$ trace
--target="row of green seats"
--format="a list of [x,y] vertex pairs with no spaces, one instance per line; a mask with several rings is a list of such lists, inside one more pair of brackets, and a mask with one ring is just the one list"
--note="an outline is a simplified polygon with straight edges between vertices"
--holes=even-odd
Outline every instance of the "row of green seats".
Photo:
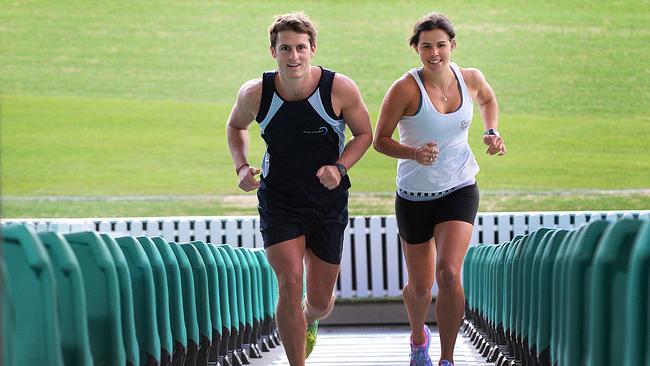
[[279,344],[275,330],[274,311],[277,300],[277,282],[263,251],[204,243],[200,241],[180,244],[166,241],[160,237],[113,237],[92,232],[61,234],[50,232],[35,233],[23,225],[2,226],[2,260],[0,264],[0,286],[2,297],[3,364],[8,366],[39,364],[64,365],[238,365],[250,363],[250,358],[261,357],[260,346],[264,352]]
[[466,321],[463,327],[470,333],[475,344],[488,360],[499,365],[587,365],[594,366],[614,364],[629,365],[650,365],[650,221],[630,218],[613,222],[598,220],[573,230],[541,228],[530,234],[516,237],[507,242],[495,245],[477,245],[469,248],[463,268],[463,280],[466,296]]

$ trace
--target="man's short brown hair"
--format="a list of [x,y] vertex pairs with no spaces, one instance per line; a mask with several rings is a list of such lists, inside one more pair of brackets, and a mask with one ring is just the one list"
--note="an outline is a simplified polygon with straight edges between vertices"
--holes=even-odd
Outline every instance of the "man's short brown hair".
[[287,14],[275,16],[273,22],[269,28],[270,43],[271,47],[275,48],[277,41],[278,33],[282,31],[290,30],[295,32],[309,35],[311,47],[314,47],[316,43],[316,30],[310,18],[303,12],[296,12]]

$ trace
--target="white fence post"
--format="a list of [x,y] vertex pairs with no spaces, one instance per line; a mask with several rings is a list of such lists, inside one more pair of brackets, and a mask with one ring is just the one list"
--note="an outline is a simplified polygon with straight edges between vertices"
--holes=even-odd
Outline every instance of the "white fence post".
[[510,222],[511,214],[499,214],[498,217],[498,242],[496,241],[492,244],[497,244],[505,242],[511,239],[511,226]]
[[228,219],[226,222],[226,244],[228,244],[234,247],[238,247],[238,241],[237,224],[236,220],[232,219]]
[[350,225],[348,224],[344,231],[343,246],[343,250],[341,263],[340,282],[340,296],[343,298],[353,298],[352,269],[352,252],[350,236],[351,236]]
[[521,214],[514,214],[514,219],[513,233],[513,237],[519,235],[524,235],[528,232],[525,220],[527,220],[526,219],[525,215]]
[[382,237],[382,233],[381,218],[377,216],[370,217],[370,250],[372,285],[372,297],[384,297],[386,293],[384,286],[384,259]]
[[399,247],[397,232],[397,224],[395,216],[388,216],[385,220],[386,255],[387,288],[387,295],[392,297],[401,295],[399,279],[399,262],[400,258]]
[[221,220],[218,220],[214,219],[209,221],[209,230],[208,234],[210,237],[210,242],[217,245],[224,244],[223,239],[222,241],[223,232],[221,224]]
[[190,222],[186,220],[180,220],[178,223],[178,241],[182,243],[186,243],[190,241]]
[[354,246],[355,260],[354,264],[356,269],[356,296],[362,298],[369,297],[368,269],[367,262],[368,258],[365,221],[365,218],[361,217],[354,217]]
[[174,224],[172,221],[166,220],[162,222],[162,230],[161,235],[169,242],[173,241],[174,242],[178,242],[175,232],[174,228]]
[[255,237],[253,221],[252,219],[245,219],[242,222],[241,231],[242,247],[255,248]]
[[200,219],[194,221],[194,240],[206,242],[208,234],[207,229],[207,225],[206,220]]
[[482,217],[482,244],[491,244],[495,243],[495,233],[496,229],[495,224],[495,215],[491,214],[484,214]]
[[139,220],[135,220],[130,222],[130,230],[128,230],[129,235],[132,236],[136,237],[144,235],[143,234],[143,222]]

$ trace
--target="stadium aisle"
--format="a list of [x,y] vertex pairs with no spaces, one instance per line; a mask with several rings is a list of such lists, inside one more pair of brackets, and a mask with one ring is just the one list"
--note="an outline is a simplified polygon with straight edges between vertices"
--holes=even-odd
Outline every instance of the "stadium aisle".
[[[317,344],[307,363],[308,366],[353,366],[404,366],[409,364],[409,347],[408,342],[409,334],[408,327],[402,326],[381,326],[377,327],[322,327],[319,331]],[[485,361],[461,332],[457,341],[455,356],[456,366],[489,366],[494,365]],[[251,366],[287,366],[288,362],[281,348],[276,348],[273,352],[264,354],[264,358],[255,360],[251,364]],[[438,339],[437,328],[433,328],[432,333],[435,337],[430,349],[431,359],[435,362],[440,354],[440,347]]]

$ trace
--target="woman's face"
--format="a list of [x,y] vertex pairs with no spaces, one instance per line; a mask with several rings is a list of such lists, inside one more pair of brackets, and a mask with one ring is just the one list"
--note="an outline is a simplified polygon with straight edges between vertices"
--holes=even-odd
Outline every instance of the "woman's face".
[[433,30],[420,32],[419,41],[417,45],[417,51],[424,67],[433,71],[442,70],[446,68],[450,61],[452,51],[455,47],[455,40],[450,40],[448,35],[443,29],[435,29]]

